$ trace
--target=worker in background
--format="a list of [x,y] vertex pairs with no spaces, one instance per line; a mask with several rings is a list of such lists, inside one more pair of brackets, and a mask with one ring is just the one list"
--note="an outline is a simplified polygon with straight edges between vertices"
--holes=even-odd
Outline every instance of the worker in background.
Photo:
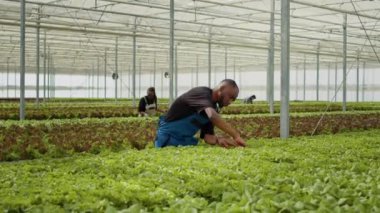
[[155,115],[158,109],[157,106],[157,99],[154,87],[149,87],[147,91],[147,95],[141,98],[139,102],[138,110],[139,116],[151,116]]
[[247,104],[251,104],[254,102],[252,101],[256,99],[256,96],[254,95],[251,96],[243,100],[243,103]]
[[[237,84],[232,79],[224,79],[218,86],[213,89],[206,87],[195,87],[177,98],[170,107],[166,115],[160,117],[155,143],[155,147],[178,146],[197,145],[198,141],[194,136],[200,129],[201,131],[200,136],[206,143],[226,147],[245,146],[245,142],[240,136],[239,132],[224,120],[218,113],[221,108],[230,105],[237,98],[239,91]],[[229,135],[232,138],[219,137],[214,134],[214,125]]]

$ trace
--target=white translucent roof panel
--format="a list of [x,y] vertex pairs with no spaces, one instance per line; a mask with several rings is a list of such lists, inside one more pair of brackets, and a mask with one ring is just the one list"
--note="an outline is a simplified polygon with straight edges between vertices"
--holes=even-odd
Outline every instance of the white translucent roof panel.
[[[26,0],[26,51],[28,72],[34,72],[36,68],[36,28],[40,26],[40,55],[43,60],[46,34],[46,51],[53,59],[56,72],[75,74],[87,73],[99,60],[102,64],[107,51],[107,69],[112,73],[115,68],[115,58],[116,38],[118,38],[118,53],[119,69],[130,69],[132,62],[132,37],[135,31],[137,39],[137,60],[144,65],[143,72],[150,72],[155,59],[159,70],[168,70],[169,38],[169,0]],[[209,0],[176,0],[175,5],[175,40],[178,50],[179,67],[190,70],[196,66],[196,57],[200,67],[208,67],[208,42],[212,42],[212,67],[224,67],[226,55],[228,59],[228,66],[266,66],[268,50],[271,0],[231,0],[227,1]],[[353,61],[359,56],[360,60],[379,64],[378,58],[380,47],[380,0],[326,0],[322,1],[304,0],[292,0],[291,5],[291,63],[302,63],[305,57],[308,63],[315,60],[314,56],[319,50],[322,63],[340,61],[342,56],[343,26],[343,16],[347,13],[347,50],[348,60]],[[16,0],[0,0],[0,70],[6,66],[7,60],[16,65],[19,60],[19,38],[20,2]],[[279,63],[278,55],[280,48],[280,1],[276,0],[275,19],[275,33],[276,63]]]

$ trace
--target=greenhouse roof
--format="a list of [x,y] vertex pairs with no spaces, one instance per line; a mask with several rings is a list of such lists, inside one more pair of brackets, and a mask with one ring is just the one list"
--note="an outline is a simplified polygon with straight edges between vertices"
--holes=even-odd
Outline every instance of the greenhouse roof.
[[[83,74],[97,66],[104,66],[105,55],[107,55],[107,65],[109,72],[115,71],[116,49],[119,70],[130,70],[132,65],[133,49],[133,35],[136,35],[138,65],[142,66],[142,72],[151,72],[154,65],[160,70],[167,70],[169,66],[169,15],[170,1],[166,0],[35,0],[26,2],[26,60],[27,72],[34,72],[36,68],[37,27],[40,27],[40,56],[50,55],[56,73]],[[231,0],[227,1],[207,0],[176,0],[175,5],[175,42],[177,49],[179,67],[185,71],[200,67],[208,67],[208,44],[211,43],[212,55],[212,66],[266,66],[268,57],[271,0]],[[315,63],[315,56],[319,51],[322,63],[342,61],[344,15],[347,14],[347,56],[349,61],[356,61],[357,56],[363,61],[380,63],[378,58],[380,46],[380,0],[325,0],[321,1],[303,0],[291,0],[291,34],[290,38],[291,50],[291,63]],[[8,63],[19,64],[20,16],[20,0],[0,0],[0,52],[1,58],[0,65],[3,69]],[[280,64],[280,31],[281,27],[280,0],[275,2],[275,48],[276,52],[275,63]]]

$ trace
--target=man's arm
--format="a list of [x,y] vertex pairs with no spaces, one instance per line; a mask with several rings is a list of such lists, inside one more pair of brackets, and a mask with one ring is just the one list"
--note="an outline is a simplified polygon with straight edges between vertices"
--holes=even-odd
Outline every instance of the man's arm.
[[239,146],[234,140],[222,137],[218,137],[214,135],[208,134],[207,133],[204,137],[205,142],[211,145],[218,145],[226,148],[230,147],[234,147]]
[[229,135],[235,140],[236,144],[241,146],[245,146],[245,142],[240,136],[239,132],[236,130],[229,124],[221,118],[221,116],[212,108],[210,107],[205,109],[206,113],[210,119],[213,125],[217,127]]

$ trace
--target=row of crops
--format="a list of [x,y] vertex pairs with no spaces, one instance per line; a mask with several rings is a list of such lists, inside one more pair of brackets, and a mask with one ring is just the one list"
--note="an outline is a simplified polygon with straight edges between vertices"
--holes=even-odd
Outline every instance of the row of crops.
[[[76,99],[59,99],[37,104],[32,101],[26,103],[26,121],[18,121],[18,102],[0,102],[0,174],[0,205],[0,211],[62,212],[72,211],[85,212],[165,212],[195,212],[199,211],[214,212],[290,212],[316,210],[322,212],[380,212],[380,157],[380,103],[373,102],[357,103],[348,103],[346,112],[342,112],[341,103],[314,102],[291,102],[290,107],[291,114],[290,123],[291,139],[285,140],[278,139],[280,134],[279,103],[275,103],[275,114],[270,114],[267,103],[259,102],[252,104],[235,104],[222,110],[223,117],[241,132],[248,144],[247,148],[226,149],[207,145],[203,143],[196,147],[153,149],[153,142],[156,132],[158,117],[145,118],[137,117],[136,109],[131,100],[112,101]],[[160,100],[160,109],[167,110],[167,100]]]
[[[2,142],[0,145],[0,160],[13,160],[39,158],[44,155],[48,155],[57,157],[66,156],[71,153],[76,152],[89,152],[96,153],[103,149],[120,150],[130,147],[138,149],[142,149],[152,144],[155,137],[157,122],[157,118],[119,118],[97,119],[72,119],[41,121],[28,121],[21,124],[15,121],[7,121],[0,125],[0,133]],[[320,123],[320,113],[303,113],[291,115],[291,136],[298,136],[316,134],[327,134],[357,130],[365,130],[375,128],[380,128],[380,112],[376,111],[362,111],[363,112],[340,113],[342,112],[327,113]],[[234,126],[238,128],[243,138],[255,138],[264,137],[268,138],[279,137],[280,133],[279,115],[274,115],[263,114],[259,115],[241,115],[225,116],[226,120]]]
[[[124,102],[116,103],[112,102],[104,103],[85,103],[81,102],[67,103],[60,103],[55,102],[51,103],[46,103],[38,106],[35,104],[29,104],[26,108],[26,119],[33,120],[58,119],[85,118],[99,118],[122,117],[137,117],[138,115],[137,109],[129,102]],[[293,102],[290,106],[290,112],[295,112],[299,113],[304,112],[326,112],[342,111],[342,106],[338,103],[331,103],[333,104],[311,102],[301,103]],[[269,113],[269,106],[265,103],[257,103],[255,104],[237,104],[227,107],[222,110],[222,114],[226,115],[235,114],[233,115],[244,114],[262,114]],[[3,104],[0,104],[1,111],[0,114],[0,119],[6,120],[11,119],[15,120],[19,119],[19,108],[17,104]],[[380,111],[380,104],[368,102],[369,103],[349,103],[347,106],[347,111]],[[276,103],[274,109],[274,113],[280,113],[280,108],[279,103]],[[159,108],[164,111],[168,110],[167,104],[160,104]]]
[[119,152],[103,152],[97,155],[87,154],[77,154],[71,157],[55,159],[49,158],[15,162],[2,162],[0,168],[0,210],[12,212],[116,212],[121,209],[125,212],[297,212],[303,211],[330,212],[380,212],[380,133],[377,129],[365,132],[293,138],[285,141],[278,139],[253,139],[248,141],[248,147],[228,150],[204,145],[193,147],[135,150],[126,149]]

